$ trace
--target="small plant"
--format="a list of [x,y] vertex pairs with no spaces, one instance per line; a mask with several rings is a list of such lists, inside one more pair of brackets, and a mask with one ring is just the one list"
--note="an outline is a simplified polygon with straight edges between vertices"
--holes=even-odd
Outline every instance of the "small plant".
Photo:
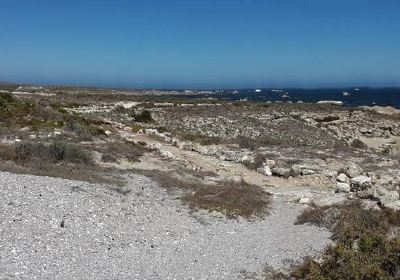
[[254,170],[255,170],[261,166],[262,166],[263,162],[267,159],[267,156],[265,154],[261,153],[257,153],[254,157],[254,161],[248,161],[244,162],[244,165],[248,168]]
[[135,121],[140,122],[148,123],[153,121],[150,111],[146,110],[144,110],[138,114],[134,112],[131,115],[131,117],[133,117]]
[[354,139],[351,143],[350,145],[355,148],[362,149],[364,149],[368,147],[365,143],[358,139]]
[[12,95],[10,93],[6,92],[0,92],[0,108],[6,106],[6,104],[11,103],[14,99]]
[[131,128],[133,133],[138,133],[142,128],[143,130],[143,126],[139,125],[132,125]]

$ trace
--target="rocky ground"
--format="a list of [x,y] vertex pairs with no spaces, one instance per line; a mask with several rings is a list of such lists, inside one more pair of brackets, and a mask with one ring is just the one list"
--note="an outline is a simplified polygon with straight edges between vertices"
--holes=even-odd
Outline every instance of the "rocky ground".
[[227,219],[222,216],[214,216],[200,212],[193,214],[178,201],[173,199],[156,183],[145,177],[132,174],[128,176],[126,188],[130,191],[124,195],[106,186],[39,176],[17,175],[1,172],[0,177],[0,190],[2,194],[0,205],[0,279],[250,279],[259,279],[266,264],[278,268],[287,267],[289,261],[295,261],[306,255],[314,255],[321,251],[329,241],[330,232],[318,227],[292,224],[302,208],[279,199],[275,200],[271,215],[263,220],[252,221]]
[[[86,89],[34,89],[18,88],[17,92],[0,100],[0,137],[0,170],[81,180],[75,181],[1,173],[2,203],[1,220],[0,262],[2,277],[28,279],[32,275],[42,278],[66,278],[121,279],[243,279],[262,278],[262,271],[267,264],[279,269],[288,269],[289,260],[298,260],[307,255],[317,256],[328,243],[329,231],[305,225],[294,225],[297,215],[305,208],[329,207],[361,200],[364,209],[385,209],[400,210],[400,112],[392,108],[347,108],[326,104],[266,104],[193,99],[162,93],[96,92]],[[222,186],[239,186],[240,192],[254,188],[261,192],[271,194],[270,215],[249,217],[242,217],[239,210],[233,213],[215,204],[217,194],[203,191]],[[214,201],[212,205],[187,203],[187,198],[203,193],[201,200]],[[233,196],[234,207],[246,206],[239,198]],[[223,192],[221,203],[232,198]]]

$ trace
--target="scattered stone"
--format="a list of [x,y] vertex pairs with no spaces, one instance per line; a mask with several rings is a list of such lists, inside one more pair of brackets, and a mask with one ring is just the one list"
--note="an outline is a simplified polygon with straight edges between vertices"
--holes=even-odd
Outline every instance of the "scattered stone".
[[300,204],[307,204],[307,205],[311,204],[311,199],[308,197],[303,197],[299,199],[298,202]]
[[400,209],[400,196],[398,192],[396,191],[390,191],[380,186],[373,186],[369,191],[369,192],[373,199],[379,201],[382,206],[393,209],[397,210]]
[[362,200],[362,205],[364,209],[371,209],[378,210],[381,208],[378,206],[378,202],[376,201],[365,199],[367,200]]
[[340,173],[336,178],[337,181],[343,183],[347,183],[349,180],[346,174],[342,173]]
[[174,159],[175,157],[175,155],[169,151],[165,150],[160,150],[161,157],[162,156],[167,158]]
[[345,173],[348,177],[353,178],[362,174],[363,173],[363,169],[357,164],[353,162],[348,162],[344,167],[342,171],[344,171],[341,173]]
[[350,184],[341,182],[338,182],[336,186],[336,192],[339,193],[346,193],[350,192],[351,189]]
[[281,177],[286,177],[286,178],[292,175],[293,170],[289,168],[277,167],[276,167],[271,170],[273,175]]
[[105,130],[104,133],[106,136],[109,136],[113,133],[111,131],[107,130]]
[[314,171],[310,169],[302,169],[301,174],[302,175],[310,175],[315,174],[315,171]]
[[319,199],[313,201],[314,205],[318,207],[329,206],[342,203],[348,200],[345,194],[343,193],[337,193],[327,197],[326,197]]
[[356,177],[355,177],[350,180],[351,184],[351,189],[354,191],[364,190],[371,186],[371,178],[366,176],[361,175]]
[[271,176],[273,175],[271,170],[269,166],[265,164],[264,166],[257,168],[257,171],[267,176]]

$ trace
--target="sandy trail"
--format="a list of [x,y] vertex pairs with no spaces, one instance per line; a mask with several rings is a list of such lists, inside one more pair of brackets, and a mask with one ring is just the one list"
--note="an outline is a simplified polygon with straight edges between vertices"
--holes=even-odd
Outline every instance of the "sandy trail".
[[179,201],[171,198],[158,184],[143,176],[130,174],[126,186],[131,192],[124,195],[104,186],[55,178],[21,175],[0,172],[0,189],[2,196],[0,203],[0,279],[244,279],[244,274],[261,280],[260,275],[266,263],[277,268],[287,267],[286,260],[299,260],[304,256],[321,252],[329,242],[330,233],[324,229],[306,225],[294,225],[295,219],[303,207],[275,200],[271,215],[262,220],[250,221],[219,218],[200,212],[191,214],[189,209]]
[[169,159],[169,163],[160,159],[160,157],[153,154],[149,154],[142,158],[141,162],[132,164],[131,167],[141,169],[148,169],[167,170],[171,167],[171,163],[178,164],[187,168],[205,171],[209,171],[214,172],[220,176],[227,179],[234,178],[242,178],[245,182],[262,187],[268,192],[278,195],[283,195],[292,197],[294,193],[304,193],[316,195],[320,197],[324,197],[332,193],[332,186],[314,180],[312,176],[301,177],[288,179],[274,176],[266,176],[256,171],[249,169],[242,164],[231,161],[225,161],[212,156],[205,155],[195,151],[180,149],[168,142],[166,142],[147,134],[142,134],[132,133],[120,130],[120,134],[123,138],[132,140],[136,142],[145,142],[151,147],[156,147],[160,150],[170,153],[173,157]]

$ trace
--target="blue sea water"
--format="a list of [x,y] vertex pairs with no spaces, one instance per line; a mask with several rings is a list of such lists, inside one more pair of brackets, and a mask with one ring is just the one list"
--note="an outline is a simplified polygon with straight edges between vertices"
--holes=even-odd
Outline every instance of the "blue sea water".
[[[250,101],[260,101],[264,102],[269,101],[282,101],[286,102],[290,101],[294,103],[300,101],[307,103],[315,103],[319,101],[325,100],[342,101],[346,107],[366,106],[364,105],[371,106],[375,105],[382,106],[391,106],[400,109],[400,88],[349,88],[333,89],[329,89],[262,89],[258,92],[254,89],[236,91],[230,90],[224,90],[219,92],[213,96],[219,99],[234,100],[246,99]],[[344,94],[345,92],[349,94]]]

